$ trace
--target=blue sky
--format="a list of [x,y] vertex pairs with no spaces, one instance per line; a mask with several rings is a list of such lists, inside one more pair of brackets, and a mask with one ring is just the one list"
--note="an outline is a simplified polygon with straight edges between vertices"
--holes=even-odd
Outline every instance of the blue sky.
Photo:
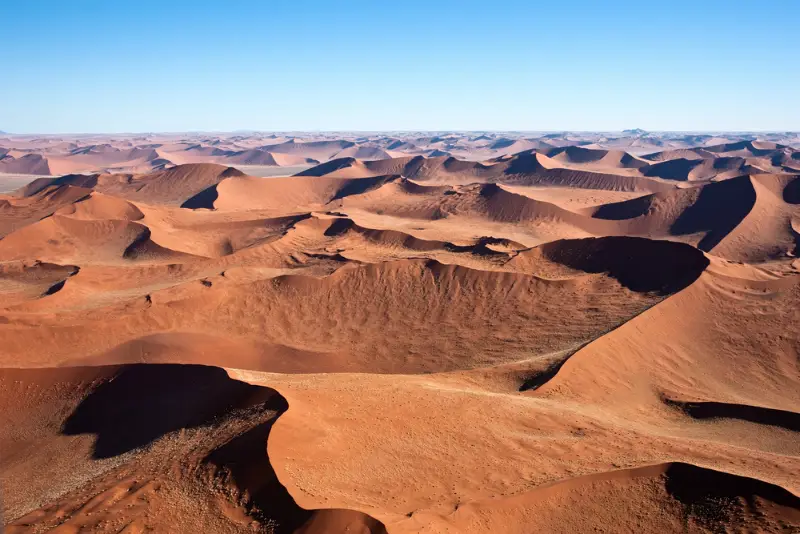
[[318,1],[314,0],[248,1],[75,1],[9,0],[3,3],[0,27],[0,130],[23,133],[274,130],[611,130],[638,127],[654,130],[800,130],[800,42],[795,34],[800,8],[799,0],[725,1],[579,1],[563,2],[507,1]]

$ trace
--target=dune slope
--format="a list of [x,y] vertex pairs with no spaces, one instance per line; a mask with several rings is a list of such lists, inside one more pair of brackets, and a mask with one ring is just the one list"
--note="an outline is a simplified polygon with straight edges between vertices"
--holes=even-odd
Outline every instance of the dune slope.
[[[706,135],[663,135],[637,131],[615,136],[574,133],[528,137],[514,134],[212,135],[142,136],[136,139],[0,138],[0,165],[47,174],[0,198],[0,481],[5,532],[128,533],[161,532],[344,534],[585,532],[790,532],[800,530],[800,183],[788,136],[714,138]],[[295,175],[260,179],[234,166],[276,167],[318,164]]]

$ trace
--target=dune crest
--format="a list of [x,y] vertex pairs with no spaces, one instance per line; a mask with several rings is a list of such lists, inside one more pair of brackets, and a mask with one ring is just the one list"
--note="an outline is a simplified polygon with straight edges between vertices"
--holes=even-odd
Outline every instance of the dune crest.
[[6,532],[368,534],[627,531],[634,532],[790,532],[800,529],[800,155],[800,140],[787,135],[661,134],[635,130],[621,133],[194,134],[39,138],[0,136],[0,173],[14,171],[15,190],[0,195],[0,478]]

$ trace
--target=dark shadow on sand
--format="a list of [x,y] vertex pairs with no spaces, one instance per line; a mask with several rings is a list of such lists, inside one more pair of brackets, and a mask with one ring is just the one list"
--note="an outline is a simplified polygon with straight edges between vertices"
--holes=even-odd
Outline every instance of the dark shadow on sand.
[[685,402],[664,398],[664,404],[677,408],[693,418],[701,420],[710,419],[735,419],[760,424],[778,427],[800,433],[800,414],[788,411],[767,408],[749,405],[714,402]]
[[606,273],[617,280],[624,286],[633,291],[642,292],[656,292],[662,295],[668,295],[683,289],[696,280],[708,265],[709,261],[702,252],[686,244],[673,242],[634,237],[615,236],[610,237],[564,240],[554,241],[540,246],[543,256],[552,261],[574,269],[590,273]]
[[667,492],[684,505],[688,514],[714,532],[730,532],[726,527],[737,514],[736,510],[746,503],[746,508],[761,516],[761,502],[769,501],[781,507],[800,511],[800,498],[783,488],[760,480],[731,474],[684,463],[674,463],[667,469],[665,485]]
[[62,432],[67,435],[96,434],[94,458],[110,458],[147,445],[170,432],[202,425],[255,397],[263,388],[230,379],[225,371],[219,368],[189,365],[154,365],[139,364],[123,367],[117,374],[94,389],[64,422]]
[[749,214],[756,201],[756,193],[748,176],[741,176],[705,186],[701,191],[696,201],[678,217],[669,230],[675,235],[686,235],[707,232],[697,246],[700,250],[709,251],[718,244]]
[[[214,471],[227,478],[245,498],[250,515],[277,534],[343,534],[347,532],[363,532],[367,534],[386,534],[382,523],[366,514],[353,510],[338,509],[306,510],[297,505],[287,490],[279,481],[268,456],[267,442],[274,423],[288,408],[287,400],[271,388],[252,385],[233,379],[221,368],[195,365],[151,364],[136,364],[121,367],[107,376],[78,406],[62,425],[62,432],[67,435],[96,434],[95,458],[108,458],[147,446],[167,434],[182,429],[210,425],[234,411],[241,417],[254,417],[252,427],[208,453],[201,463],[214,466]],[[263,421],[265,411],[274,414],[270,419]]]

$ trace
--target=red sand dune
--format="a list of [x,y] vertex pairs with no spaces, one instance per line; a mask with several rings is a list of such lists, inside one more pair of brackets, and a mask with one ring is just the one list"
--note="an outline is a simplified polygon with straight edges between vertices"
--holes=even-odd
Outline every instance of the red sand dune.
[[[381,533],[585,532],[790,532],[800,529],[800,260],[800,176],[790,165],[799,160],[785,135],[753,139],[633,132],[614,137],[591,134],[334,136],[195,135],[124,138],[1,138],[0,165],[29,171],[95,165],[91,173],[41,177],[0,199],[0,477],[6,532],[176,532]],[[319,161],[295,177],[257,178],[234,165],[278,166]]]
[[[0,139],[0,173],[45,175],[122,173],[145,174],[183,164],[202,163],[252,167],[303,167],[349,157],[370,161],[410,156],[440,157],[481,162],[510,157],[525,152],[538,152],[557,161],[556,166],[579,170],[636,176],[655,165],[648,177],[666,174],[669,179],[686,179],[688,163],[676,167],[656,165],[673,159],[700,160],[743,158],[751,166],[770,172],[798,170],[797,157],[800,138],[790,133],[716,137],[700,134],[693,135],[640,133],[633,131],[615,135],[590,133],[569,133],[535,136],[516,134],[486,134],[474,136],[459,134],[436,135],[414,134],[387,135],[378,133],[361,135],[298,134],[272,135],[258,134],[152,134],[137,136],[68,136],[48,138],[7,136]],[[716,171],[715,165],[706,163],[689,178],[693,180],[730,176],[732,169]]]

